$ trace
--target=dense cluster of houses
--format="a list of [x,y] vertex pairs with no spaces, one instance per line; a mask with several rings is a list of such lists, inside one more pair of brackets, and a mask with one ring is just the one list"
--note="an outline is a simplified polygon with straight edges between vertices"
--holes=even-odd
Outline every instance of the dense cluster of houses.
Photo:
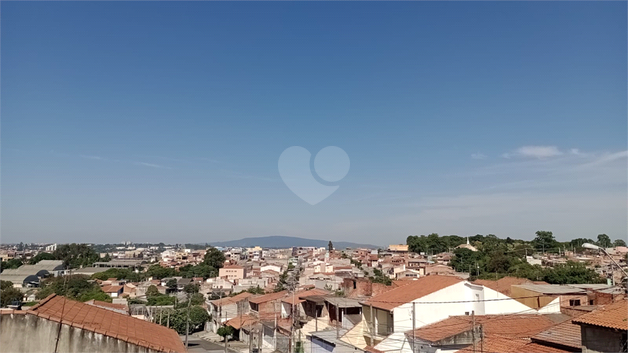
[[[221,249],[227,259],[215,278],[194,278],[172,277],[133,283],[114,278],[97,281],[105,293],[112,297],[113,303],[90,301],[86,305],[149,321],[155,318],[156,308],[145,308],[139,313],[126,300],[130,298],[145,298],[149,287],[154,285],[161,294],[183,296],[186,285],[197,284],[206,299],[204,306],[212,318],[205,325],[206,334],[216,334],[221,327],[231,327],[234,331],[232,350],[317,353],[322,352],[390,352],[409,353],[430,352],[591,352],[626,351],[626,338],[628,309],[625,288],[610,284],[586,284],[556,285],[519,278],[507,277],[496,280],[469,280],[469,273],[456,273],[449,265],[452,253],[429,255],[410,253],[406,245],[392,245],[384,250],[358,249],[333,250],[311,247],[297,247],[284,249],[240,248]],[[64,271],[59,262],[44,260],[39,266],[25,265],[17,270],[3,272],[4,278],[12,278],[16,287],[27,287],[46,276],[62,275]],[[206,251],[170,248],[158,254],[151,264],[174,268],[202,263]],[[112,267],[137,269],[148,264],[146,259],[116,258],[75,272],[89,275]],[[588,263],[602,273],[611,269],[602,256],[581,256],[576,260]],[[542,265],[551,265],[560,259],[551,255],[534,256],[528,261],[540,261]],[[625,249],[618,248],[608,252],[625,266]],[[469,243],[459,246],[476,251]]]

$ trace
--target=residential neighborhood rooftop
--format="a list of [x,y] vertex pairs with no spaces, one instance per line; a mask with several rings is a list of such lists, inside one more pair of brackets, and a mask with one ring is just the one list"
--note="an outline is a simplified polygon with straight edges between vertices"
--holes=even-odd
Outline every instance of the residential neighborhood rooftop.
[[143,347],[163,352],[186,352],[185,348],[176,331],[154,323],[149,322],[99,307],[68,299],[62,296],[51,294],[29,310],[23,311],[16,310],[2,311],[2,314],[20,314],[35,315],[45,319],[54,321],[121,340]]
[[585,314],[574,319],[573,322],[579,324],[584,324],[609,328],[620,330],[628,330],[628,301],[624,299],[614,303],[606,305],[599,309],[589,313]]

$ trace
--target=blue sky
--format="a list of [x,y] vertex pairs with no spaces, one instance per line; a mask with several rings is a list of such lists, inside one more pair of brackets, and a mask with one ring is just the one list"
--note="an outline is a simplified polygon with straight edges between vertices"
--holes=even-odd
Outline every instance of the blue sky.
[[[607,233],[613,238],[627,238],[627,158],[626,2],[350,2],[280,3],[152,2],[3,2],[1,15],[2,93],[2,241],[68,242],[73,241],[108,242],[125,241],[205,242],[254,236],[284,235],[385,244],[404,241],[409,234],[486,234],[531,239],[537,229],[553,230],[559,240]],[[281,180],[277,165],[280,154],[290,146],[303,146],[313,154],[327,146],[339,146],[348,154],[352,167],[333,195],[313,206],[296,197]]]

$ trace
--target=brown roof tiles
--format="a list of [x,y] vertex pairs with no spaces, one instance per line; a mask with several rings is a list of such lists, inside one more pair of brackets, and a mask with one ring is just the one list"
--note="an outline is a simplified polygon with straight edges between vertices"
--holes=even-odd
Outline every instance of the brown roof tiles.
[[606,305],[600,309],[594,311],[580,316],[573,320],[574,323],[579,324],[585,324],[621,330],[628,330],[628,300],[621,300],[615,303]]
[[[528,338],[556,324],[547,317],[543,315],[531,314],[521,314],[519,315],[487,315],[475,316],[476,325],[481,325],[485,335],[498,335],[513,338]],[[472,316],[453,316],[438,322],[419,328],[414,331],[415,336],[427,341],[434,342],[472,330]]]
[[231,297],[227,297],[215,300],[212,300],[211,303],[217,306],[223,306],[237,303],[253,296],[254,295],[248,292],[243,292]]
[[495,336],[488,336],[476,344],[476,349],[471,345],[460,350],[456,353],[470,353],[476,351],[498,353],[520,353],[524,352],[529,353],[562,353],[571,352],[568,350],[564,350],[557,348],[546,346],[531,342],[530,339],[514,339]]
[[176,331],[163,326],[99,307],[72,300],[52,294],[24,313],[38,316],[42,318],[59,322],[63,319],[62,323],[85,330],[102,334],[141,346],[164,352],[185,352],[185,348]]
[[568,320],[550,328],[532,337],[532,342],[548,343],[550,344],[573,348],[577,350],[581,350],[581,330],[579,325],[575,324]]
[[279,291],[281,292],[272,293],[264,295],[251,298],[249,300],[250,303],[258,304],[270,301],[282,299],[280,298],[284,297],[287,293],[287,291]]
[[414,281],[410,281],[407,285],[395,288],[382,294],[374,296],[363,303],[367,305],[371,305],[376,308],[387,310],[391,310],[394,308],[445,288],[463,281],[461,278],[452,276],[441,276],[435,275],[422,277]]

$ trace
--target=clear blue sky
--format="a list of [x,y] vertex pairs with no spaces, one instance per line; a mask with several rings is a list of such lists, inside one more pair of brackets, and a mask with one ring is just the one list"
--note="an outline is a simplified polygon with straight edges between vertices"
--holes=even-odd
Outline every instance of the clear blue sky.
[[[124,241],[207,242],[253,236],[284,235],[384,244],[402,242],[410,234],[488,234],[532,239],[535,230],[552,230],[559,240],[607,233],[613,238],[626,238],[627,74],[626,2],[318,2],[314,3],[118,2],[3,2],[1,15],[2,163],[2,242],[109,242]],[[314,153],[328,145],[346,150],[352,166],[334,194],[314,207],[297,198],[281,181],[276,163],[283,150],[296,144]]]

